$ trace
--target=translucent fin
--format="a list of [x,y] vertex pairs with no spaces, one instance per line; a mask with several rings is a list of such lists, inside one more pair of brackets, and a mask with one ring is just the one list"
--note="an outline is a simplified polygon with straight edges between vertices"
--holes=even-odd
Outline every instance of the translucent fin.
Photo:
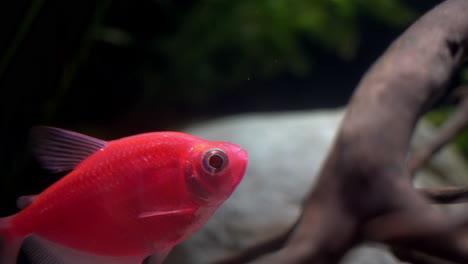
[[169,247],[169,248],[153,254],[146,259],[143,263],[146,264],[162,264],[172,249],[172,247]]
[[105,141],[101,140],[78,133],[53,127],[38,126],[31,129],[30,138],[34,153],[43,167],[53,172],[60,172],[74,169],[79,163],[95,152],[105,147],[108,143]]
[[133,256],[127,257],[105,256],[84,252],[69,248],[34,235],[33,235],[25,239],[23,248],[31,263],[34,264],[140,264],[143,262],[144,256]]
[[17,198],[16,203],[18,209],[21,210],[22,210],[29,206],[38,196],[39,195],[25,195]]
[[22,238],[16,236],[11,232],[11,228],[9,225],[9,219],[12,217],[8,217],[4,218],[0,218],[0,263],[5,264],[16,264],[18,255],[21,247]]

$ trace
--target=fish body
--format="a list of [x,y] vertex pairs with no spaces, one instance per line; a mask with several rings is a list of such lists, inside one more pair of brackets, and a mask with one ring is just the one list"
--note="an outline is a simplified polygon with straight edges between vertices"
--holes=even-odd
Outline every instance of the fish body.
[[[33,235],[59,246],[88,255],[102,256],[130,258],[129,263],[139,263],[153,253],[160,254],[160,263],[173,246],[184,240],[201,228],[220,205],[229,197],[241,180],[245,172],[247,164],[247,153],[238,146],[230,143],[204,140],[187,134],[175,132],[158,132],[136,135],[108,142],[102,141],[69,131],[41,127],[37,133],[36,153],[45,167],[57,171],[76,166],[72,171],[43,192],[29,205],[17,214],[0,222],[0,240],[3,233],[8,252],[0,251],[4,256],[5,260],[17,255],[17,249],[12,246],[8,250],[8,244],[15,245],[26,237]],[[79,144],[82,139],[91,141],[83,143],[84,147]],[[63,253],[62,258],[66,258],[67,253]]]

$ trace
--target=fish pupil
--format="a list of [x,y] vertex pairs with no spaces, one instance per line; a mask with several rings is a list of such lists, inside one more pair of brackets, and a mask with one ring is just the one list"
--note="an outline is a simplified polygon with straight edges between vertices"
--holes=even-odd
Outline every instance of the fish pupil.
[[209,165],[214,168],[218,169],[221,168],[224,162],[224,159],[219,155],[215,154],[209,158]]

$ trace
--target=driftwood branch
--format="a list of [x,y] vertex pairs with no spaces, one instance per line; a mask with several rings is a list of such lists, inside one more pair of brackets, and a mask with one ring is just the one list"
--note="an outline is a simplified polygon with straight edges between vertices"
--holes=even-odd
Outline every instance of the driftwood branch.
[[[423,166],[429,159],[445,145],[462,132],[468,127],[468,94],[465,90],[461,93],[459,93],[460,101],[455,112],[448,121],[444,123],[442,127],[437,132],[436,136],[426,145],[415,153],[409,163],[408,168],[410,172],[410,175],[414,175],[416,170]],[[468,87],[464,87],[463,91],[464,90],[468,89]]]
[[245,251],[248,257],[222,263],[243,263],[269,251],[276,250],[286,241],[274,263],[285,263],[292,264],[303,263],[326,264],[338,263],[349,249],[364,241],[375,241],[456,263],[468,263],[468,232],[466,216],[453,216],[445,214],[433,207],[428,199],[412,186],[406,161],[410,140],[418,119],[445,89],[452,75],[465,60],[468,53],[468,0],[448,0],[436,7],[418,20],[390,46],[383,56],[374,64],[361,81],[351,101],[333,146],[321,169],[317,183],[307,198],[297,225],[290,235],[282,236],[268,249]]
[[428,255],[420,252],[414,251],[398,248],[394,248],[392,251],[393,254],[402,261],[403,261],[414,264],[455,264],[455,262],[450,261],[431,256]]
[[468,202],[468,187],[445,187],[443,188],[423,188],[419,189],[420,192],[435,203],[443,204],[464,203]]

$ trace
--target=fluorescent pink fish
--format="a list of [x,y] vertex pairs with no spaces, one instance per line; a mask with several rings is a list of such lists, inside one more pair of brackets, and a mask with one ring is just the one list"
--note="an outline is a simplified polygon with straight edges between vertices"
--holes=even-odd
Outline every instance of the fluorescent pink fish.
[[48,127],[37,127],[32,130],[33,147],[44,168],[57,172],[71,170],[71,172],[36,197],[28,196],[19,200],[20,206],[26,208],[16,215],[0,219],[0,264],[15,264],[22,241],[26,251],[35,258],[37,263],[48,263],[52,260],[58,263],[112,263],[127,264],[141,263],[148,256],[152,255],[152,263],[161,263],[175,245],[186,239],[203,226],[215,211],[232,193],[243,177],[248,163],[247,152],[235,144],[205,140],[187,134],[175,132],[158,132],[141,134],[107,142],[70,131]]

